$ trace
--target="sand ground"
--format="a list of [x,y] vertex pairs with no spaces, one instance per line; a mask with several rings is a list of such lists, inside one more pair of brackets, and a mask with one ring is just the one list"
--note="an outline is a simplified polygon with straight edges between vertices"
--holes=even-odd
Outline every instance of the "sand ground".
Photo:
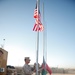
[[[75,74],[51,74],[54,75],[75,75]],[[47,75],[49,75],[48,73]]]
[[[58,74],[53,73],[53,74],[50,75],[75,75],[75,74],[60,74],[56,73]],[[35,75],[35,74],[36,73],[32,74]],[[46,74],[49,75],[51,74]]]

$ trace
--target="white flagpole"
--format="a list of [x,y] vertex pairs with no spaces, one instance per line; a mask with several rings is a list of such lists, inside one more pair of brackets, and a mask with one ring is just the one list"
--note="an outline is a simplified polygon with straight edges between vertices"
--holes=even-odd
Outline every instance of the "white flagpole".
[[38,75],[38,59],[39,47],[39,30],[37,33],[37,45],[36,56],[36,75]]
[[44,27],[43,34],[43,56],[44,58],[45,48],[45,31],[44,20],[44,4],[43,2],[42,13],[42,18],[43,22],[42,22]]
[[37,32],[37,45],[36,56],[36,75],[38,75],[38,58],[39,46],[39,32]]
[[[42,14],[43,22],[44,29],[43,34],[43,60],[45,60],[45,69],[46,71],[46,67],[47,55],[47,35],[46,30],[47,32],[45,23],[44,10],[44,2],[43,4]],[[46,75],[46,74],[47,73],[43,74]]]
[[45,30],[44,19],[44,2],[43,4],[42,15],[43,21],[44,22],[42,22],[44,27],[43,36],[43,55],[44,57],[45,45]]
[[[38,75],[38,58],[39,46],[39,29],[37,32],[37,44],[36,57],[36,75]],[[37,11],[39,11],[39,0],[37,0]],[[39,16],[39,12],[37,12],[38,17]],[[38,24],[38,29],[39,27],[39,22]],[[38,18],[37,19],[38,21]]]

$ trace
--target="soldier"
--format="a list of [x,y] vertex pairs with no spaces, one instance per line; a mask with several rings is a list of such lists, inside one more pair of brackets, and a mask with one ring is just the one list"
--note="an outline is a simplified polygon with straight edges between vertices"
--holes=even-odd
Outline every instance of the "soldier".
[[35,72],[33,72],[31,66],[27,64],[31,63],[30,62],[30,58],[29,57],[25,57],[24,62],[25,60],[25,63],[23,67],[23,69],[24,75],[31,75]]

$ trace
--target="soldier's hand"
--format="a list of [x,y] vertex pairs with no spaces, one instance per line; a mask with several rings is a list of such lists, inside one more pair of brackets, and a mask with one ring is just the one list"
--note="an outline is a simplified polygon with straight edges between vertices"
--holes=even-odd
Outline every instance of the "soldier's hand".
[[34,72],[36,72],[36,69],[34,69]]

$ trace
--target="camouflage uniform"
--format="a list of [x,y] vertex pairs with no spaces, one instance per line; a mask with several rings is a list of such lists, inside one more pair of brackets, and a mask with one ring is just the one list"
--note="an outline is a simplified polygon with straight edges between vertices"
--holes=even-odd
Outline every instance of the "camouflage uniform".
[[23,69],[24,75],[32,75],[33,72],[32,71],[30,65],[26,64],[23,66]]

